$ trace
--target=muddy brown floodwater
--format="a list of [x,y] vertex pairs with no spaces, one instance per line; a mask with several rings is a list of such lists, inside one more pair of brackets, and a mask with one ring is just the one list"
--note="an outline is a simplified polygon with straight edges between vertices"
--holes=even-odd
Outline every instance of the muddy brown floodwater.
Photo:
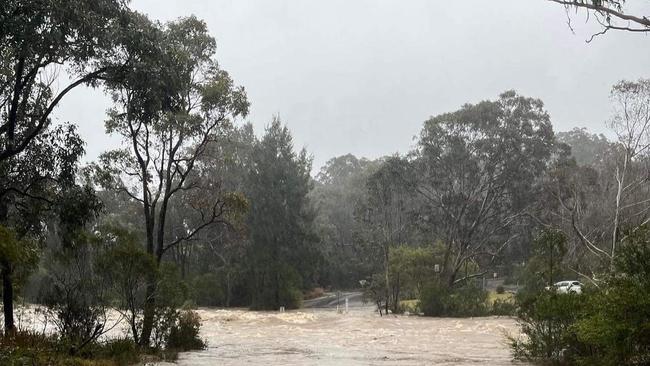
[[267,366],[282,365],[498,365],[514,365],[504,338],[506,332],[517,333],[515,320],[502,317],[470,318],[433,318],[398,316],[379,317],[370,307],[351,308],[348,314],[338,314],[335,309],[309,309],[285,312],[258,312],[243,310],[198,309],[203,322],[201,335],[209,343],[205,351],[181,353],[177,365],[263,365]]

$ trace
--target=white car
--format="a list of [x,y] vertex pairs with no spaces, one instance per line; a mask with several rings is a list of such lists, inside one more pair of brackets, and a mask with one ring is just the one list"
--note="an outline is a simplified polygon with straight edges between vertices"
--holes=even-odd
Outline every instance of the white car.
[[[551,287],[558,293],[566,294],[569,293],[581,294],[583,286],[580,282],[576,281],[561,281],[556,283]],[[547,287],[547,290],[550,290],[552,288]]]

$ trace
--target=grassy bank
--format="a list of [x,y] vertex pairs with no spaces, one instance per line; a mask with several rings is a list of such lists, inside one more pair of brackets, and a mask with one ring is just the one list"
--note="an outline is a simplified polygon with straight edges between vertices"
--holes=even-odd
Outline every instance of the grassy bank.
[[142,364],[153,361],[172,361],[176,359],[177,353],[173,351],[161,351],[139,348],[131,339],[121,338],[87,344],[81,349],[76,349],[68,342],[56,336],[42,334],[30,332],[19,332],[12,336],[0,337],[0,365],[7,366],[39,365],[58,366],[122,366]]

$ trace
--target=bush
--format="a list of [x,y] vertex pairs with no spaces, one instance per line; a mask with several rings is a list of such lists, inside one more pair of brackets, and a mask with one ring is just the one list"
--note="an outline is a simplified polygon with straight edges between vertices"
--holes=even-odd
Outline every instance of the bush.
[[584,348],[578,340],[575,331],[575,325],[583,310],[585,301],[585,295],[567,294],[559,294],[553,291],[543,291],[537,295],[518,299],[519,304],[518,317],[523,337],[517,338],[510,337],[510,346],[516,359],[534,362],[567,363],[573,363]]
[[505,292],[504,286],[500,285],[496,287],[496,293],[499,294],[504,294]]
[[448,288],[435,284],[431,284],[426,286],[425,286],[421,294],[420,301],[420,308],[425,316],[446,316],[449,310],[447,306],[447,298],[450,296]]
[[114,339],[104,343],[96,342],[89,343],[82,351],[75,355],[71,355],[68,351],[69,347],[69,340],[61,338],[55,335],[48,335],[32,332],[17,332],[13,337],[0,337],[0,365],[39,365],[62,366],[124,366],[136,364],[140,361],[139,350],[131,339]]
[[511,300],[507,300],[497,299],[492,303],[490,314],[498,316],[512,316],[516,315],[516,308],[517,310],[516,304]]
[[304,294],[303,298],[304,300],[308,300],[318,298],[323,296],[325,292],[323,288],[319,287],[315,287],[309,291]]
[[184,351],[205,349],[206,345],[205,343],[199,336],[201,324],[200,316],[195,311],[182,311],[178,317],[177,323],[173,326],[172,326],[166,341],[166,348],[175,350]]
[[42,303],[46,306],[53,316],[53,320],[62,338],[66,339],[71,353],[78,352],[82,348],[94,341],[103,334],[106,321],[107,296],[105,283],[97,273],[94,263],[95,250],[91,244],[83,241],[84,237],[80,236],[81,238],[75,247],[54,247],[49,250],[44,265],[46,272],[45,281],[48,285],[41,288],[43,292],[39,296]]
[[474,285],[470,284],[457,288],[451,288],[435,283],[425,286],[422,292],[420,300],[420,307],[425,316],[444,316],[459,317],[482,316],[487,314],[486,299],[487,301],[487,292]]
[[103,358],[113,360],[117,365],[122,366],[133,365],[140,361],[138,348],[134,341],[130,338],[119,338],[117,339],[112,339],[104,343],[98,353]]
[[585,343],[589,352],[585,352],[579,359],[579,363],[583,365],[633,365],[650,364],[650,265],[650,230],[644,226],[626,234],[627,239],[620,247],[615,262],[615,273],[607,277],[605,283],[601,286],[601,290],[591,295],[586,305],[583,317],[577,322],[576,330],[579,340]]

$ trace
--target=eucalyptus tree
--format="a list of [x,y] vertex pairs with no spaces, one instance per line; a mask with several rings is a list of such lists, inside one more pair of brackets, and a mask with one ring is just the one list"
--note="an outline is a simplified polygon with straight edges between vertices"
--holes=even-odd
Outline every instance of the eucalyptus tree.
[[373,268],[376,264],[372,256],[372,251],[361,238],[364,231],[364,223],[356,217],[358,209],[367,199],[368,190],[366,184],[367,179],[378,167],[382,163],[348,154],[330,159],[320,170],[317,176],[314,188],[309,194],[317,209],[316,222],[321,240],[319,247],[324,257],[327,266],[325,270],[327,283],[321,285],[331,285],[341,288],[352,288],[359,285],[359,281],[371,275],[377,268]]
[[[126,50],[129,58],[135,60],[127,70],[122,72],[117,83],[107,83],[113,95],[114,106],[110,111],[106,126],[107,132],[122,137],[125,147],[104,153],[101,158],[103,185],[124,193],[140,204],[144,217],[144,231],[146,235],[146,252],[153,256],[159,266],[165,253],[175,246],[194,238],[207,227],[224,221],[224,214],[230,207],[229,198],[223,196],[217,181],[210,184],[193,176],[209,144],[217,140],[220,130],[238,117],[246,115],[249,107],[244,89],[235,85],[227,72],[221,69],[215,59],[216,45],[214,38],[210,36],[205,23],[192,16],[162,25],[148,24],[146,41],[135,44],[133,48]],[[195,220],[188,220],[182,233],[171,238],[167,236],[170,204],[181,197],[193,213]],[[147,287],[147,302],[145,306],[141,344],[148,345],[154,320],[156,282],[152,278]]]
[[547,168],[547,163],[554,149],[555,141],[550,119],[540,100],[523,97],[510,90],[502,94],[498,100],[464,105],[460,110],[433,117],[425,122],[414,157],[413,165],[416,172],[415,190],[423,201],[422,219],[427,223],[433,236],[444,244],[445,250],[441,273],[451,285],[485,274],[485,270],[458,278],[459,271],[468,263],[476,263],[485,267],[493,263],[503,250],[520,237],[515,229],[524,219],[532,203],[538,180]]
[[[13,164],[0,163],[0,196],[3,202],[1,212],[3,219],[0,224],[15,233],[17,239],[14,244],[42,242],[49,227],[54,223],[64,229],[78,226],[79,220],[84,220],[85,208],[94,205],[94,192],[88,187],[78,185],[77,179],[80,160],[84,153],[84,145],[74,126],[66,124],[48,128],[34,139],[21,154],[13,157]],[[13,308],[14,290],[14,273],[22,261],[15,261],[15,256],[0,256],[0,270],[3,282],[3,302],[5,330],[10,331],[14,328]],[[17,252],[30,252],[33,246],[29,245],[24,248],[16,248]],[[62,233],[71,233],[71,230],[61,230]],[[11,243],[7,242],[3,245],[10,247]],[[68,236],[61,238],[67,240]]]
[[617,156],[614,174],[616,182],[616,191],[611,236],[610,259],[613,268],[616,248],[620,240],[620,226],[636,224],[640,226],[650,221],[650,193],[647,188],[647,183],[650,178],[650,170],[647,165],[650,154],[650,80],[641,80],[634,82],[622,81],[613,86],[611,95],[614,106],[615,113],[609,124],[617,136],[616,146]]
[[[604,34],[611,30],[641,33],[646,33],[650,32],[650,14],[634,14],[629,10],[631,1],[621,0],[547,0],[564,6],[567,12],[567,16],[570,16],[569,10],[584,10],[588,16],[593,17],[598,24],[602,27],[601,31],[593,35],[588,41],[589,43],[596,36]],[[635,4],[640,3],[636,0]]]
[[[623,229],[638,227],[650,221],[650,190],[647,184],[650,174],[648,167],[650,150],[650,81],[642,79],[634,82],[622,81],[612,87],[611,98],[614,113],[607,123],[617,137],[612,142],[600,140],[593,162],[582,166],[569,162],[558,164],[549,176],[550,190],[560,205],[560,210],[556,212],[560,217],[567,213],[573,232],[586,248],[603,264],[607,262],[612,267],[616,254],[616,250],[622,239],[621,233]],[[594,136],[588,144],[593,146]]]
[[358,218],[364,223],[366,227],[364,240],[373,248],[381,254],[381,264],[383,275],[385,306],[386,315],[391,305],[395,312],[399,305],[397,298],[391,296],[390,257],[393,248],[399,245],[407,244],[407,232],[413,221],[411,215],[414,211],[412,184],[413,180],[411,176],[412,168],[409,162],[399,157],[388,157],[374,173],[369,176],[366,182],[367,192],[367,198],[358,209]]
[[570,155],[575,159],[577,164],[583,166],[602,166],[605,162],[607,155],[611,152],[613,144],[602,134],[592,134],[585,128],[580,128],[576,127],[569,131],[556,133],[557,141],[570,147]]
[[[71,90],[83,85],[95,86],[111,72],[118,70],[129,61],[121,51],[121,46],[129,39],[136,39],[140,33],[131,24],[133,15],[124,0],[75,1],[43,0],[28,1],[6,0],[0,9],[0,170],[3,175],[0,180],[0,225],[14,228],[21,221],[20,228],[16,228],[18,237],[40,235],[45,219],[41,215],[55,203],[51,194],[63,189],[61,180],[55,179],[63,168],[75,164],[83,148],[77,136],[72,132],[66,136],[63,131],[51,128],[51,113]],[[5,329],[13,328],[12,303],[13,295],[11,278],[13,271],[12,261],[2,257],[3,262]],[[71,81],[58,77],[64,69]],[[61,137],[70,139],[68,146],[62,146]],[[29,208],[30,215],[20,215]],[[56,87],[60,81],[64,83],[62,87]]]
[[[124,38],[125,28],[129,28],[131,14],[124,0],[89,0],[75,1],[41,0],[31,1],[5,0],[0,11],[0,142],[0,163],[19,154],[48,126],[51,113],[68,92],[81,85],[97,85],[97,81],[106,77],[109,70],[120,67],[126,60],[120,50],[120,43]],[[63,79],[57,77],[62,67],[66,67],[73,80],[59,90],[54,90],[55,82]]]

